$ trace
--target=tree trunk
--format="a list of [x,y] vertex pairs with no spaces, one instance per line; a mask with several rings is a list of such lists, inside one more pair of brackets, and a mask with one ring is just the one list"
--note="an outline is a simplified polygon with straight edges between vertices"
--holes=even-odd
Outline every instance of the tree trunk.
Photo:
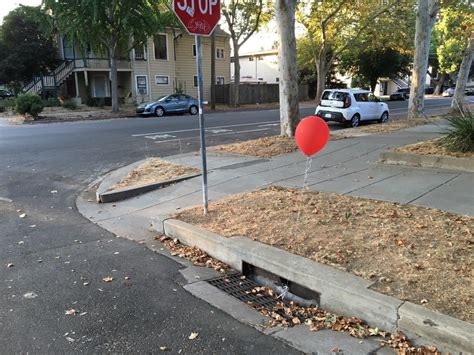
[[377,84],[378,78],[372,78],[370,81],[370,88],[372,92],[375,96],[375,89]]
[[463,58],[459,69],[458,76],[456,83],[456,86],[451,106],[454,109],[464,112],[467,110],[464,100],[465,100],[465,90],[469,75],[469,73],[472,63],[473,59],[474,43],[474,39],[470,38],[468,45],[463,54]]
[[315,60],[316,62],[317,81],[316,90],[316,95],[315,100],[316,106],[320,104],[322,94],[325,88],[326,79],[328,71],[328,67],[325,59],[325,55],[324,53],[324,58],[319,58]]
[[114,54],[111,58],[111,90],[112,112],[115,112],[113,113],[119,112],[118,93],[118,80],[117,63],[117,59],[115,53]]
[[445,81],[446,81],[447,74],[445,73],[441,73],[440,76],[439,80],[436,83],[435,89],[433,94],[436,95],[441,95],[442,93],[443,86]]
[[216,73],[215,75],[216,67],[216,50],[215,35],[215,31],[214,31],[211,36],[211,110],[215,110],[216,106],[215,88],[216,82]]
[[299,121],[299,101],[297,76],[296,55],[295,20],[295,13],[297,0],[276,0],[275,7],[277,26],[280,40],[279,53],[279,71],[280,75],[279,86],[280,114],[281,135],[291,137],[293,136]]
[[424,107],[424,99],[429,50],[430,44],[430,35],[436,19],[437,10],[436,5],[437,0],[418,0],[418,7],[416,15],[415,48],[413,72],[410,90],[408,118],[415,118],[423,115]]
[[233,92],[233,96],[231,102],[231,106],[234,107],[239,107],[240,105],[240,94],[239,90],[240,84],[240,71],[239,50],[239,46],[237,40],[233,40],[234,60],[234,77]]

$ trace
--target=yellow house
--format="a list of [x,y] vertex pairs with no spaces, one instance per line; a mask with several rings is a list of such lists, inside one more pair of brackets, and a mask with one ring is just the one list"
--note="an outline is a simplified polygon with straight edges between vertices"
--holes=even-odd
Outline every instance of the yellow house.
[[[160,96],[178,92],[197,97],[197,89],[195,37],[182,30],[171,29],[148,38],[146,45],[135,46],[129,53],[125,53],[118,61],[118,89],[120,98],[138,103],[155,99]],[[105,55],[97,55],[89,48],[80,50],[78,46],[70,44],[64,37],[60,37],[59,46],[60,57],[64,61],[53,72],[35,77],[22,91],[40,94],[44,96],[55,95],[61,95],[74,98],[79,102],[85,103],[91,100],[110,98],[111,93],[110,84],[110,59]],[[211,37],[202,37],[203,59],[204,100],[210,100],[211,72],[211,55],[216,57],[216,84],[225,84],[230,82],[230,36],[223,30],[216,28],[215,33],[215,53],[211,53]]]

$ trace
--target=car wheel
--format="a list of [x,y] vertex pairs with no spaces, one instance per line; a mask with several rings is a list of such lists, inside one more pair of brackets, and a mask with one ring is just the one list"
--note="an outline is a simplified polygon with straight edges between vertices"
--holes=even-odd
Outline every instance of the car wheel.
[[161,107],[157,107],[155,110],[155,115],[158,117],[163,117],[165,113],[164,109]]
[[386,123],[389,119],[389,113],[385,111],[382,115],[378,121],[378,123]]
[[360,118],[359,114],[355,114],[351,119],[349,123],[350,126],[354,128],[359,126],[360,122]]
[[196,115],[198,112],[198,107],[194,105],[192,105],[189,110],[189,113],[192,115]]

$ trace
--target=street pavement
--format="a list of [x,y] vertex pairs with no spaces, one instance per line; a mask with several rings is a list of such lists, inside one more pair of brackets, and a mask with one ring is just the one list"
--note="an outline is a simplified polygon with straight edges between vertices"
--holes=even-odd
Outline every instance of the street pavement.
[[[161,118],[134,118],[102,121],[14,126],[0,125],[0,344],[4,353],[23,352],[51,353],[78,352],[156,352],[163,346],[175,352],[192,353],[291,353],[295,351],[284,344],[239,323],[224,313],[193,297],[180,287],[185,283],[179,273],[180,265],[136,243],[120,238],[90,222],[79,214],[75,205],[76,196],[95,179],[109,171],[149,156],[168,156],[196,151],[199,146],[197,118],[186,115]],[[278,110],[266,110],[207,114],[208,144],[213,145],[278,133]],[[426,101],[434,110],[449,103],[446,99]],[[314,108],[301,109],[301,116],[312,115]],[[78,315],[65,315],[66,310],[76,309]],[[200,335],[194,340],[187,339],[193,331]],[[110,284],[101,280],[109,276],[114,277]],[[393,109],[402,114],[404,107],[397,106]]]

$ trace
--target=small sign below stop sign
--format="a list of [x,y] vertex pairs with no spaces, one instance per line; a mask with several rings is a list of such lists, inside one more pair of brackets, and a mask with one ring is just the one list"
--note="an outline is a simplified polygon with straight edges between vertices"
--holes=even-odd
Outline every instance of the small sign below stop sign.
[[173,0],[173,11],[190,34],[206,36],[209,36],[217,25],[220,19],[221,13],[221,0]]

